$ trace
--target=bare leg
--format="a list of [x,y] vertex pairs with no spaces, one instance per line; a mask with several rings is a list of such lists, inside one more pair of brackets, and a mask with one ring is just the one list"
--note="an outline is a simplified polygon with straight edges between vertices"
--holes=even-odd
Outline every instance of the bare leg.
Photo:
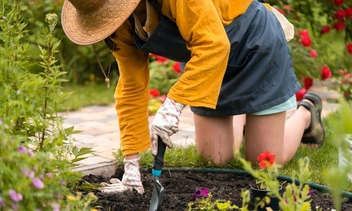
[[196,139],[196,145],[198,153],[202,154],[203,158],[207,159],[211,159],[215,164],[221,165],[225,164],[233,159],[234,155],[234,134],[232,125],[233,117],[210,117],[202,116],[194,114],[195,129]]
[[256,163],[256,159],[258,155],[265,151],[268,151],[276,155],[276,162],[283,165],[290,161],[298,149],[304,130],[309,127],[311,115],[308,110],[301,106],[297,110],[289,119],[285,121],[286,112],[269,115],[257,116],[251,115],[247,115],[246,126],[246,143],[245,148],[247,157],[252,163]]
[[241,144],[243,140],[243,132],[246,120],[246,115],[244,114],[240,115],[237,115],[233,116],[233,123],[234,141],[234,148],[235,152],[238,152],[240,150]]

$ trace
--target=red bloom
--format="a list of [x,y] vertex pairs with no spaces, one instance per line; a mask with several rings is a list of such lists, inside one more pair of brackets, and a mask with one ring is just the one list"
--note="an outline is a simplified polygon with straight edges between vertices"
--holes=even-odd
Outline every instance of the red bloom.
[[340,21],[340,22],[334,24],[333,27],[338,31],[340,31],[344,29],[345,27],[345,22],[344,21]]
[[339,11],[338,9],[334,15],[335,18],[339,20],[345,18],[346,16],[347,15],[345,10],[341,9],[339,9]]
[[347,18],[351,18],[352,16],[352,8],[350,7],[346,7],[345,12],[346,12],[346,16]]
[[321,70],[321,76],[322,80],[327,80],[325,79],[331,78],[332,74],[332,72],[331,72],[329,67],[325,65],[324,65],[322,69]]
[[179,62],[175,62],[173,65],[173,69],[176,73],[180,74],[181,73],[181,69],[180,64]]
[[339,6],[343,4],[344,2],[344,0],[333,0],[334,4],[337,6]]
[[352,43],[348,43],[350,44],[346,44],[346,49],[347,49],[349,54],[352,55]]
[[313,79],[310,77],[306,77],[306,79],[305,77],[303,81],[304,85],[304,88],[308,90],[313,84]]
[[301,88],[301,89],[297,91],[295,95],[296,95],[296,101],[301,101],[302,100],[304,96],[308,91],[306,88]]
[[321,34],[325,34],[329,32],[330,30],[330,26],[328,25],[324,25],[326,26],[323,26],[321,30]]
[[310,52],[310,56],[313,58],[316,58],[317,54],[317,51],[314,49],[313,48]]
[[301,38],[301,42],[303,46],[307,47],[311,46],[312,42],[310,38],[307,30],[303,30],[300,32]]
[[342,69],[338,69],[338,73],[342,75],[346,72]]
[[284,11],[278,8],[274,8],[283,15],[285,15]]
[[157,55],[156,58],[158,63],[168,62],[167,61],[169,60],[167,58],[160,56]]
[[150,89],[150,95],[154,97],[158,97],[160,94],[159,90],[155,89]]
[[269,153],[271,152],[266,151],[262,153],[263,154],[258,155],[257,159],[259,162],[260,168],[264,168],[269,167],[274,164],[276,155],[274,154]]

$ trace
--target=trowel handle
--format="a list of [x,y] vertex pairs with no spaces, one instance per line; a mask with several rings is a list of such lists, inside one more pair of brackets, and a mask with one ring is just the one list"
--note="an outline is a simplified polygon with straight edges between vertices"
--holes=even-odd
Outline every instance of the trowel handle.
[[161,175],[161,171],[164,163],[164,155],[166,150],[166,146],[163,142],[159,136],[158,138],[158,149],[157,154],[154,158],[154,162],[152,172],[153,176],[159,176]]

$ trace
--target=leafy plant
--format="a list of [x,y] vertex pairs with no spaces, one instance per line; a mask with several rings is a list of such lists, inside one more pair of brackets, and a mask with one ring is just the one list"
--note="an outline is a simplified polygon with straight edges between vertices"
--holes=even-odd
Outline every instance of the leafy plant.
[[[29,71],[30,63],[29,64],[28,44],[24,41],[26,24],[21,17],[21,9],[25,1],[8,0],[3,2],[0,17],[0,71],[0,138],[2,142],[0,146],[0,206],[1,210],[76,210],[90,210],[89,206],[92,200],[82,197],[82,201],[78,205],[67,200],[70,195],[74,195],[82,174],[71,169],[75,163],[91,150],[86,148],[76,149],[69,140],[69,136],[77,131],[72,128],[63,128],[62,119],[57,115],[60,106],[69,95],[62,92],[61,83],[66,81],[62,78],[66,73],[60,71],[60,67],[56,65],[55,55],[60,43],[53,35],[58,17],[54,14],[48,14],[45,19],[49,27],[45,27],[43,34],[44,45],[39,46],[40,52],[42,72],[34,74]],[[74,159],[69,160],[70,155]]]

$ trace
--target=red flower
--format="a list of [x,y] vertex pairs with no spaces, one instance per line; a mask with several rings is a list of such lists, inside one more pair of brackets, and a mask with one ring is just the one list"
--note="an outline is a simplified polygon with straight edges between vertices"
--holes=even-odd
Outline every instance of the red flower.
[[346,16],[347,18],[351,18],[352,16],[352,8],[350,7],[346,7],[345,12],[346,12]]
[[158,63],[161,63],[166,62],[164,63],[168,62],[168,59],[164,57],[160,56],[157,55],[156,58]]
[[285,15],[284,11],[278,8],[274,8],[283,15]]
[[313,58],[316,58],[317,54],[317,51],[314,49],[313,48],[310,52],[310,56]]
[[352,43],[348,43],[350,44],[346,44],[346,48],[349,54],[352,55]]
[[342,75],[346,72],[342,69],[338,69],[338,73]]
[[322,69],[321,70],[321,76],[322,80],[327,80],[325,79],[331,78],[332,74],[332,72],[331,72],[329,67],[325,65],[324,65]]
[[301,42],[303,46],[307,47],[311,46],[312,42],[310,38],[307,30],[303,30],[300,32],[301,38]]
[[313,84],[313,79],[310,77],[306,77],[306,79],[305,77],[303,81],[304,85],[304,88],[308,90]]
[[339,19],[338,20],[345,18],[346,16],[347,15],[345,10],[341,9],[339,9],[334,15],[335,19]]
[[262,153],[263,154],[258,155],[257,159],[259,162],[259,164],[260,168],[264,168],[272,166],[274,164],[276,155],[274,154],[269,153],[271,152],[266,151]]
[[155,89],[150,89],[150,95],[154,97],[158,97],[160,94],[159,90]]
[[334,4],[337,6],[339,6],[343,4],[344,2],[344,0],[333,0]]
[[176,73],[180,74],[181,72],[181,67],[179,62],[175,62],[173,65],[173,69]]
[[340,21],[340,22],[334,24],[333,27],[338,31],[340,31],[344,29],[345,27],[345,22],[344,21]]
[[301,88],[301,89],[297,91],[295,95],[296,95],[296,101],[301,101],[302,100],[304,96],[308,91],[306,88]]
[[321,34],[325,34],[329,32],[330,30],[330,26],[328,25],[324,25],[326,26],[323,26],[321,30]]
[[151,53],[150,56],[155,59],[157,59],[158,55],[154,54]]

